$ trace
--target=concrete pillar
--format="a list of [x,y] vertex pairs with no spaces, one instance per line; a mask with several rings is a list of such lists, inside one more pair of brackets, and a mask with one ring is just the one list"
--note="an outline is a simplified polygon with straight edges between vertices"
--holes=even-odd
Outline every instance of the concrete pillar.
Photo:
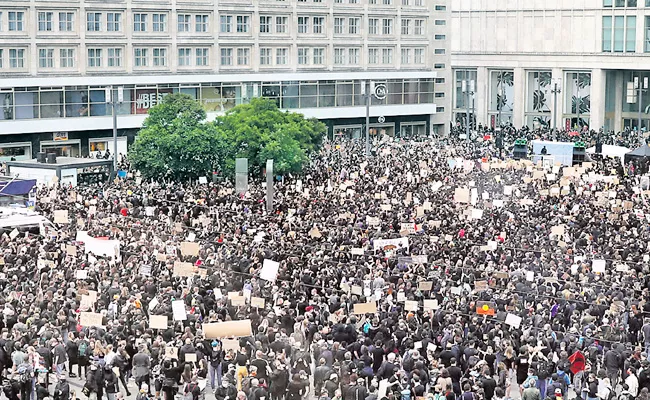
[[516,128],[521,128],[525,123],[525,86],[526,86],[525,71],[523,68],[514,68],[514,102],[513,119],[513,123]]
[[[565,125],[563,116],[565,107],[564,103],[565,95],[566,97],[565,90],[566,84],[564,81],[563,70],[560,68],[554,68],[552,71],[552,80],[559,80],[560,82],[559,88],[561,92],[557,94],[557,101],[556,114],[553,118],[555,119],[555,123],[556,127],[560,130],[564,129]],[[551,108],[553,111],[553,98],[551,101]]]
[[606,82],[605,71],[602,69],[593,69],[591,77],[591,90],[590,97],[591,101],[590,118],[590,129],[597,130],[601,129],[604,125],[605,120]]
[[487,67],[477,67],[477,80],[475,100],[475,110],[477,118],[477,122],[481,123],[485,126],[489,126],[490,123],[488,115],[489,101],[489,72]]
[[623,104],[626,99],[624,96],[624,91],[627,86],[627,82],[624,81],[624,71],[614,71],[615,77],[615,86],[617,89],[615,95],[615,108],[613,128],[615,132],[619,132],[623,130]]

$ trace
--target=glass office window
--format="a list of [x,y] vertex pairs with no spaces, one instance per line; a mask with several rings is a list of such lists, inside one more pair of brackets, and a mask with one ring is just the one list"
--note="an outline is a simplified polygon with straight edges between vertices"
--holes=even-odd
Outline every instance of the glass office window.
[[626,16],[626,37],[625,52],[635,52],[636,42],[636,16]]
[[625,20],[625,16],[614,16],[614,29],[613,52],[623,52],[624,48],[625,26],[624,27]]
[[612,52],[612,16],[603,16],[602,23],[602,52]]
[[336,107],[347,106],[351,106],[353,103],[353,82],[336,82]]
[[64,116],[63,107],[63,91],[42,91],[40,94],[40,118],[60,118]]

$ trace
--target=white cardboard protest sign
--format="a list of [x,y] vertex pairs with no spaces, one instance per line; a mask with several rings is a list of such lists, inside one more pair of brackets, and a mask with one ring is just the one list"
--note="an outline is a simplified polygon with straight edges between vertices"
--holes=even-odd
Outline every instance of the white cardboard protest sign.
[[592,269],[594,273],[604,273],[606,268],[606,261],[604,260],[593,260],[592,263]]
[[172,305],[173,317],[175,321],[182,321],[187,320],[187,316],[185,306],[185,304],[183,300],[176,300],[171,303],[173,304]]
[[517,330],[520,326],[522,319],[522,318],[514,314],[508,313],[506,317],[505,324],[511,326]]
[[245,320],[228,321],[213,323],[204,323],[202,326],[205,338],[208,339],[216,339],[232,337],[246,337],[252,335],[252,331],[251,320],[247,319]]
[[274,282],[277,278],[278,273],[279,269],[279,262],[267,259],[264,259],[262,268],[260,274],[260,278],[269,281]]
[[64,224],[68,224],[69,222],[68,214],[68,210],[55,210],[54,213],[54,223]]
[[86,312],[80,312],[80,325],[86,327],[98,327],[102,326],[102,322],[103,318],[102,314],[98,313]]
[[409,300],[405,301],[405,310],[412,311],[417,311],[418,309],[418,301],[412,301]]
[[199,245],[198,243],[190,242],[182,242],[181,245],[181,254],[184,256],[198,256],[199,252]]
[[377,312],[377,309],[376,302],[372,301],[373,302],[363,303],[357,303],[353,305],[353,310],[354,314],[373,314]]
[[168,317],[165,315],[151,315],[150,318],[149,323],[149,327],[152,329],[167,329],[168,325]]
[[436,299],[424,299],[423,303],[423,307],[425,311],[433,310],[437,310],[439,307],[438,300]]

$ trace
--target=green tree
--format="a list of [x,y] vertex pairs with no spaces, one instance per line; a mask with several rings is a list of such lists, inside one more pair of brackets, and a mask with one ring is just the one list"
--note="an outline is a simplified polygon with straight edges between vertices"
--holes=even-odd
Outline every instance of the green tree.
[[302,114],[281,111],[274,100],[263,98],[253,98],[250,103],[237,106],[230,110],[224,115],[216,118],[213,124],[219,128],[228,147],[232,152],[232,156],[227,158],[224,168],[229,172],[234,171],[234,159],[240,157],[249,159],[249,165],[259,170],[265,167],[267,159],[274,159],[274,171],[280,174],[291,172],[299,172],[308,160],[308,154],[318,148],[326,131],[326,125],[315,119],[305,119]]
[[217,142],[218,136],[213,127],[205,123],[206,113],[200,104],[188,95],[177,93],[165,97],[162,103],[150,109],[149,114],[129,152],[129,158],[132,164],[147,178],[156,177],[162,177],[182,180],[193,179],[210,174],[219,163],[219,157],[222,153]]
[[281,174],[291,172],[299,172],[307,161],[309,153],[317,149],[326,131],[325,125],[314,119],[305,119],[302,114],[280,111],[273,100],[258,98],[252,99],[250,103],[235,107],[212,122],[205,122],[206,114],[199,102],[184,94],[174,94],[165,97],[162,103],[152,108],[129,152],[130,162],[147,178],[164,177],[180,180],[195,179],[217,171],[230,175],[234,172],[235,159],[239,157],[249,158],[249,166],[258,171],[264,168],[267,159],[274,159],[274,171]]

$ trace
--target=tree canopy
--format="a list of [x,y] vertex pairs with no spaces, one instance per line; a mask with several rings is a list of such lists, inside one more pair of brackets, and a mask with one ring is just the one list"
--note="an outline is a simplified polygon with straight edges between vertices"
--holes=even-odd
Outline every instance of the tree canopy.
[[326,131],[325,125],[315,119],[305,119],[302,114],[280,111],[274,101],[263,98],[253,98],[250,103],[236,106],[211,122],[206,121],[206,114],[201,104],[188,95],[178,93],[165,97],[162,103],[152,108],[129,152],[129,160],[146,177],[164,177],[180,180],[195,179],[201,176],[208,176],[214,171],[230,176],[234,173],[235,158],[248,158],[250,167],[258,171],[264,168],[267,159],[273,159],[275,173],[299,172],[308,160],[308,154],[318,148]]

